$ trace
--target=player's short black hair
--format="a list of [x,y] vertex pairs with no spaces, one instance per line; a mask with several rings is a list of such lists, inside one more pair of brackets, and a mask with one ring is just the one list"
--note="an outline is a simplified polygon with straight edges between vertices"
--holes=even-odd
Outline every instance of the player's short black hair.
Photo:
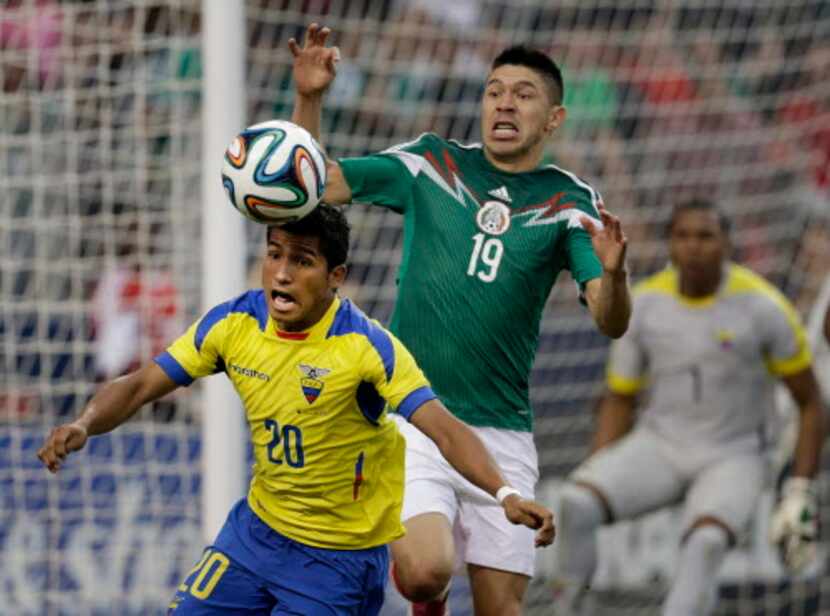
[[502,50],[494,60],[491,66],[491,71],[503,65],[516,65],[525,66],[539,73],[544,79],[548,87],[548,92],[551,102],[557,105],[561,104],[564,96],[564,84],[561,71],[555,62],[545,53],[537,49],[522,45],[515,45]]
[[327,204],[321,203],[308,214],[299,220],[277,226],[268,226],[266,237],[270,237],[271,230],[276,227],[296,235],[318,237],[320,241],[320,251],[326,259],[329,270],[346,263],[350,240],[350,226],[341,208]]
[[679,202],[673,207],[666,229],[666,235],[670,235],[674,227],[676,221],[680,214],[689,211],[704,211],[709,212],[715,215],[719,223],[721,230],[726,237],[730,235],[731,225],[730,221],[716,203],[707,199],[699,198],[694,198]]

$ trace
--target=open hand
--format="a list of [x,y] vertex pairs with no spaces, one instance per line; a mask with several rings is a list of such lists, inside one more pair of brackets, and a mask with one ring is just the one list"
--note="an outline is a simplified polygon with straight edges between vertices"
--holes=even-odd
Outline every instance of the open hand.
[[326,47],[325,43],[331,31],[328,27],[321,27],[316,23],[311,23],[306,31],[301,47],[294,38],[289,39],[288,46],[293,56],[293,79],[297,93],[302,96],[319,96],[324,92],[334,79],[336,75],[336,65],[340,58],[339,47]]
[[537,531],[535,542],[536,547],[541,547],[551,545],[555,537],[555,527],[553,521],[553,513],[545,507],[534,501],[525,499],[516,494],[512,494],[505,498],[502,504],[507,518],[514,524],[521,524]]
[[68,454],[84,447],[88,438],[86,429],[80,425],[72,423],[62,425],[52,430],[37,453],[38,458],[43,462],[50,472],[55,473],[59,470],[61,464]]
[[598,209],[602,226],[597,225],[596,221],[584,215],[580,219],[582,225],[591,237],[593,248],[605,271],[611,274],[617,274],[625,271],[625,257],[627,246],[627,239],[622,229],[619,218],[610,213],[604,206],[600,205]]

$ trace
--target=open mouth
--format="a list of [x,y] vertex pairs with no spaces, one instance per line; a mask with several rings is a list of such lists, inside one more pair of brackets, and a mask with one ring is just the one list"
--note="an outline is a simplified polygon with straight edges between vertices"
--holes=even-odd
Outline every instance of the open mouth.
[[298,304],[297,303],[296,299],[290,294],[286,292],[272,289],[271,294],[272,305],[279,311],[289,310]]
[[499,121],[494,123],[492,131],[493,136],[498,139],[508,139],[513,138],[518,135],[518,128],[516,124],[508,121]]

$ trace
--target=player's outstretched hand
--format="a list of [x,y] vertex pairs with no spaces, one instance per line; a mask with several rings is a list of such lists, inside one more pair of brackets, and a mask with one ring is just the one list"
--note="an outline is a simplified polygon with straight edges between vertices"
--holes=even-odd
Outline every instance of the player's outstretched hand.
[[777,546],[783,562],[787,569],[795,573],[800,572],[817,557],[818,525],[818,505],[813,482],[803,477],[792,477],[786,480],[782,489],[782,497],[773,514],[770,527],[770,541]]
[[37,453],[38,458],[43,462],[50,472],[55,473],[59,470],[61,464],[68,454],[84,447],[88,438],[86,428],[77,424],[72,423],[62,425],[52,430]]
[[612,274],[625,271],[625,257],[627,246],[627,239],[622,229],[621,223],[618,217],[611,213],[601,204],[598,209],[602,225],[597,225],[595,221],[585,215],[580,218],[581,223],[591,237],[593,247],[605,271]]
[[299,95],[306,96],[321,95],[335,78],[336,74],[336,65],[340,58],[339,47],[326,47],[325,43],[331,31],[328,27],[321,27],[316,23],[311,23],[306,31],[302,46],[293,38],[289,39],[288,46],[294,58],[293,63],[293,78],[296,90]]
[[521,524],[533,529],[538,530],[535,542],[536,547],[543,547],[552,544],[556,533],[553,518],[553,513],[548,509],[535,501],[524,499],[514,494],[505,498],[502,504],[507,518],[514,524]]

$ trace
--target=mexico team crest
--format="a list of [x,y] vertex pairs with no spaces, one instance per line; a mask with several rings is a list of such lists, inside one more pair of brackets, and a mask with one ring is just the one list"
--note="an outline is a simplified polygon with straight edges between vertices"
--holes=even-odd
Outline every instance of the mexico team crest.
[[484,203],[477,213],[476,220],[478,227],[486,233],[493,235],[501,235],[509,229],[511,220],[509,208],[504,203],[497,201],[489,201]]
[[321,379],[332,371],[329,369],[321,368],[305,364],[299,364],[298,367],[303,376],[300,381],[303,394],[309,404],[314,403],[319,396],[323,389],[325,384]]

